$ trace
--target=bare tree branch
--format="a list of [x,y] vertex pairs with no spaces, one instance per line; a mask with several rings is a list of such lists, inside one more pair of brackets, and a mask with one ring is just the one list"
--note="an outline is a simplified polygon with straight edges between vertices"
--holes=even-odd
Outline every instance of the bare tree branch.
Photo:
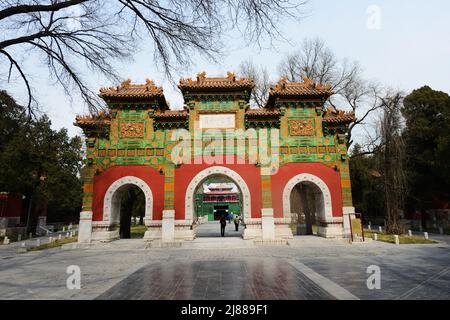
[[192,65],[194,56],[200,54],[212,61],[217,61],[223,53],[220,41],[224,31],[235,30],[240,32],[249,44],[258,44],[265,40],[282,39],[283,34],[279,28],[281,19],[298,19],[300,15],[299,8],[305,3],[289,0],[115,0],[111,1],[91,0],[2,0],[0,4],[0,26],[5,30],[0,40],[0,49],[8,53],[15,63],[4,54],[8,65],[7,74],[17,71],[24,78],[26,71],[20,57],[26,54],[31,56],[37,53],[45,62],[51,77],[62,86],[67,95],[80,94],[90,109],[94,111],[101,107],[101,103],[86,82],[84,73],[81,66],[85,64],[93,72],[106,77],[112,81],[117,81],[120,77],[115,67],[115,62],[131,59],[139,43],[150,40],[153,45],[153,59],[157,67],[162,69],[169,78],[173,80],[173,73]]
[[0,11],[0,20],[7,18],[14,15],[22,14],[26,14],[36,12],[54,12],[73,6],[89,1],[87,0],[71,0],[69,1],[57,2],[55,1],[48,5],[34,4],[35,5],[24,4],[7,7]]
[[352,134],[355,128],[359,127],[373,112],[380,108],[377,97],[378,93],[378,85],[362,78],[362,71],[357,62],[351,62],[345,59],[341,60],[337,59],[334,54],[325,44],[323,40],[318,38],[314,39],[306,39],[299,50],[289,55],[282,60],[278,68],[280,76],[287,76],[290,81],[297,82],[301,82],[305,76],[318,83],[327,84],[331,85],[334,93],[327,101],[326,107],[350,109],[356,114],[357,120],[349,126],[347,144],[349,149],[353,142]]
[[28,96],[28,100],[27,107],[29,114],[30,117],[34,117],[34,113],[32,108],[33,96],[31,87],[29,82],[25,74],[16,60],[6,51],[2,49],[0,49],[0,53],[7,57],[10,62],[10,64],[8,80],[10,79],[11,71],[11,70],[13,66],[17,69],[20,74],[21,77],[25,84],[27,91]]
[[256,66],[251,60],[247,60],[242,63],[239,67],[239,73],[243,76],[253,78],[255,82],[255,86],[252,92],[250,100],[250,105],[259,108],[264,108],[267,102],[268,97],[271,84],[269,77],[269,73],[267,69],[261,66]]

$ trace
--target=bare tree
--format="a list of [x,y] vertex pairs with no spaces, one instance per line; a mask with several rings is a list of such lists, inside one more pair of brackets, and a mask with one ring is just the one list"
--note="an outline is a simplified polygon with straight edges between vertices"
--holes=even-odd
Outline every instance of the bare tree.
[[243,76],[253,78],[255,82],[255,86],[252,92],[250,100],[250,105],[258,108],[262,108],[266,105],[268,97],[271,84],[268,70],[264,67],[255,65],[252,60],[248,60],[241,63],[239,67],[239,73]]
[[34,95],[30,76],[26,69],[24,61],[38,53],[48,68],[50,76],[71,96],[74,90],[80,94],[91,110],[98,110],[101,104],[96,95],[90,88],[80,66],[86,63],[90,70],[117,82],[119,76],[115,68],[115,62],[132,57],[139,43],[150,41],[154,48],[154,62],[172,79],[173,72],[191,64],[194,55],[199,53],[212,60],[217,59],[222,52],[220,40],[224,30],[239,30],[249,44],[280,38],[279,21],[287,18],[296,19],[300,16],[299,9],[304,3],[290,0],[113,0],[109,1],[93,0],[0,0],[0,26],[3,32],[0,38],[0,54],[5,60],[0,60],[1,66],[6,66],[5,70],[0,70],[10,81],[14,71],[23,81],[28,93],[28,107],[31,113]]
[[341,60],[337,59],[333,52],[326,46],[324,41],[318,38],[313,39],[305,39],[299,50],[285,57],[281,62],[279,66],[279,72],[281,76],[287,76],[289,81],[297,82],[302,80],[307,77],[318,83],[327,84],[331,85],[334,93],[327,102],[327,107],[332,106],[335,110],[338,106],[353,110],[357,116],[357,120],[349,126],[348,137],[348,148],[353,144],[352,133],[357,125],[363,124],[372,112],[379,108],[379,103],[378,99],[379,89],[378,85],[362,78],[362,70],[357,62],[351,62],[346,59]]
[[383,185],[385,193],[385,206],[387,221],[386,232],[392,234],[400,234],[404,231],[399,223],[399,210],[404,209],[404,202],[406,190],[405,153],[405,145],[402,134],[403,126],[401,111],[403,100],[403,96],[401,92],[396,91],[387,93],[382,97],[380,97],[381,102],[382,114],[379,124],[380,128],[380,135],[381,149],[379,153],[380,167],[383,179]]

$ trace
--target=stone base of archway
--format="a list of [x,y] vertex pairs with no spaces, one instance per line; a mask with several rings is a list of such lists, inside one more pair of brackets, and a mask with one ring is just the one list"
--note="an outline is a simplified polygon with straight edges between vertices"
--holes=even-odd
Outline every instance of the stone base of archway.
[[[185,221],[175,221],[173,228],[173,236],[170,236],[171,240],[176,241],[191,241],[195,239],[195,233],[191,226],[192,225]],[[164,240],[163,233],[163,228],[165,228],[162,221],[153,221],[153,222],[146,224],[148,230],[145,232],[144,239],[146,241],[157,241]]]
[[[147,230],[144,236],[144,241],[167,241],[167,228],[169,228],[170,237],[170,241],[176,242],[181,241],[191,241],[195,239],[195,228],[192,227],[191,221],[185,220],[172,220],[174,224],[164,224],[164,221],[146,221]],[[108,222],[92,222],[92,227],[91,242],[108,242],[120,239],[118,226]],[[264,217],[261,219],[250,219],[245,222],[245,228],[242,236],[244,240],[267,240],[266,234],[263,230],[268,224],[263,223]],[[326,238],[344,238],[344,231],[342,218],[335,218],[333,221],[321,222],[318,231],[318,236]],[[289,225],[291,220],[282,218],[276,218],[272,220],[273,231],[271,240],[288,240],[293,238],[293,234]],[[166,232],[166,236],[163,236],[163,232]],[[173,211],[170,215],[173,216]]]
[[318,228],[317,235],[326,238],[343,238],[344,236],[344,229],[343,225],[342,220],[341,218],[335,218],[335,221],[331,222],[321,222]]
[[112,224],[108,222],[92,222],[92,232],[91,241],[96,242],[108,242],[120,239],[120,237],[119,228],[114,224]]
[[293,239],[293,235],[292,230],[288,224],[282,223],[284,224],[275,224],[275,237],[278,239],[285,239],[283,240]]
[[[243,233],[243,240],[259,240],[267,238],[267,233],[269,233],[269,238],[272,240],[285,240],[292,239],[293,235],[292,231],[289,226],[289,222],[285,219],[281,218],[276,218],[272,220],[267,223],[263,223],[264,217],[261,219],[251,219],[245,222],[246,227]],[[269,232],[264,232],[263,229],[268,227],[269,229],[273,227],[273,232],[269,230]]]

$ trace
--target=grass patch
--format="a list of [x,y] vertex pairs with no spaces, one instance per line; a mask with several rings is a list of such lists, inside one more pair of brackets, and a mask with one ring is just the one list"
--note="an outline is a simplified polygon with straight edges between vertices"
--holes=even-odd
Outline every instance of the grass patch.
[[57,240],[51,243],[48,243],[42,244],[39,246],[28,249],[28,251],[39,251],[54,248],[59,247],[65,244],[73,243],[78,241],[78,238],[76,237],[69,237],[59,240],[58,238]]
[[[402,244],[429,244],[438,243],[438,242],[428,239],[428,240],[423,237],[414,236],[410,237],[407,235],[399,235],[399,243]],[[383,233],[367,231],[364,231],[365,238],[372,238],[373,240],[373,234],[377,233],[378,237],[378,241],[381,241],[395,244],[395,240],[394,235],[391,235]]]
[[147,231],[147,227],[144,225],[132,225],[131,228],[131,238],[134,239],[139,238],[143,238],[146,231]]

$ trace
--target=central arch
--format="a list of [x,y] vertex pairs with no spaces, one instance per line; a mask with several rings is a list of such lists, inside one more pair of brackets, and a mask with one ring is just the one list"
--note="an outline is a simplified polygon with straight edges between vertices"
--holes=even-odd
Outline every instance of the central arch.
[[291,204],[290,197],[293,190],[298,184],[303,183],[309,183],[313,184],[319,188],[321,192],[321,214],[320,218],[325,222],[333,222],[332,208],[331,193],[328,187],[324,181],[318,177],[311,174],[304,173],[295,176],[289,180],[285,187],[283,191],[283,214],[284,218],[291,219]]
[[244,221],[249,221],[251,218],[251,197],[249,188],[244,179],[236,172],[226,167],[218,166],[213,166],[202,171],[197,174],[192,180],[188,186],[186,191],[185,204],[185,217],[186,221],[190,224],[194,224],[194,197],[195,191],[200,184],[207,178],[212,175],[222,175],[227,177],[233,181],[237,185],[240,190],[242,194],[242,205],[243,215]]

